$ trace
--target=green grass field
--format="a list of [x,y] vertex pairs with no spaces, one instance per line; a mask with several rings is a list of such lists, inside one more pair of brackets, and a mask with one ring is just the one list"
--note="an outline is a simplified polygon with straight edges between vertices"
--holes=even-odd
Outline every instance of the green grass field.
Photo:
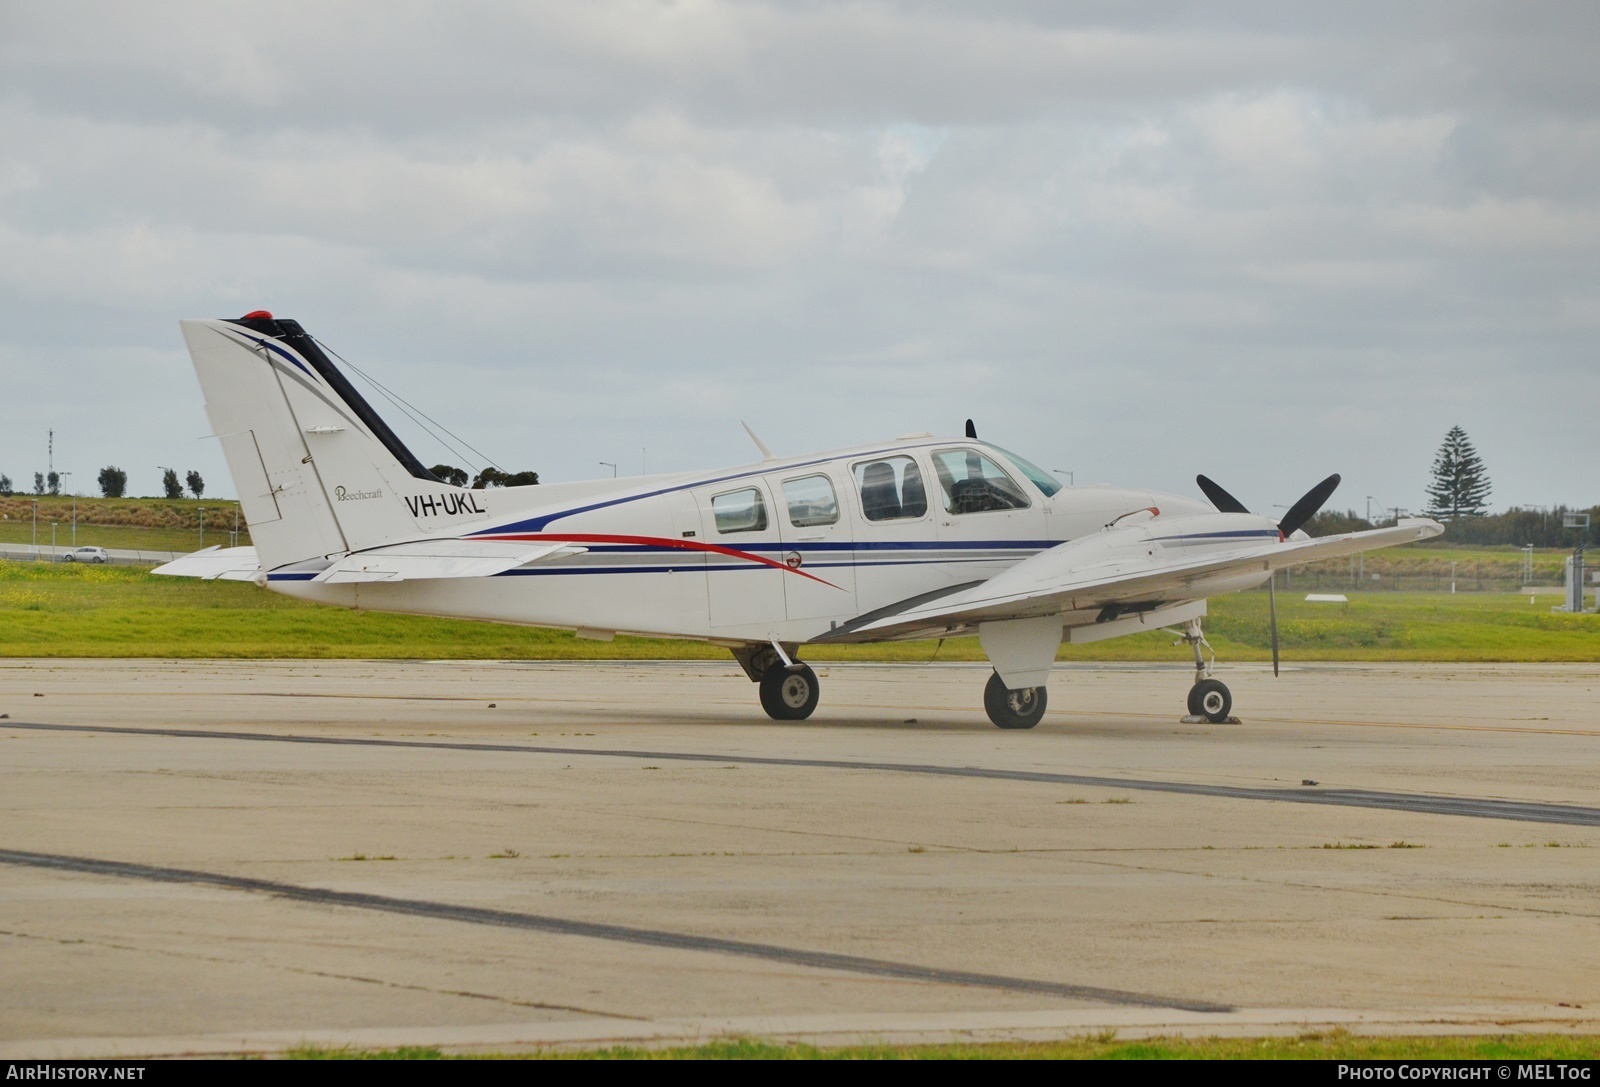
[[[0,561],[0,657],[41,657],[599,659],[729,659],[726,650],[696,642],[621,637],[610,643],[581,640],[568,633],[529,627],[367,612],[302,603],[242,582],[211,582],[152,576],[143,568]],[[1600,616],[1550,613],[1555,597],[1500,594],[1365,593],[1343,605],[1307,604],[1299,594],[1278,592],[1282,651],[1287,660],[1394,661],[1600,661]],[[1269,660],[1267,594],[1248,592],[1213,599],[1206,631],[1222,660]],[[975,638],[945,643],[919,642],[817,648],[806,653],[810,660],[927,661],[984,659]],[[1185,662],[1189,654],[1158,632],[1061,649],[1061,660]]]
[[[1573,1035],[1514,1035],[1471,1037],[1366,1037],[1337,1031],[1289,1037],[1245,1038],[1183,1038],[1117,1039],[1114,1033],[1049,1042],[963,1043],[936,1045],[818,1047],[797,1043],[781,1043],[750,1039],[723,1040],[694,1046],[645,1049],[632,1047],[511,1054],[474,1054],[466,1059],[763,1059],[912,1060],[975,1059],[979,1060],[1040,1059],[1182,1060],[1189,1059],[1327,1060],[1593,1060],[1600,1051],[1600,1037]],[[440,1050],[425,1048],[369,1051],[307,1048],[287,1052],[290,1059],[446,1059]]]

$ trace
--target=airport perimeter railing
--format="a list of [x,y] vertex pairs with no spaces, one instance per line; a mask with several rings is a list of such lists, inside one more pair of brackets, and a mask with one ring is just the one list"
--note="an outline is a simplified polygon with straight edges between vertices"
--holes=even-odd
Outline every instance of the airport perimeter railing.
[[[0,544],[0,558],[15,561],[64,562],[66,554],[73,548],[60,546],[53,550],[46,545],[36,548],[28,544]],[[189,552],[128,549],[107,549],[109,563],[123,565],[159,565],[181,557]]]

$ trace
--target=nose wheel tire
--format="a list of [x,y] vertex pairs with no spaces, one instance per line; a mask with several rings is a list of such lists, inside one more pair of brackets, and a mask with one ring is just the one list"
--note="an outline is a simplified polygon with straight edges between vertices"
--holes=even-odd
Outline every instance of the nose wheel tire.
[[809,666],[803,665],[793,671],[783,664],[775,664],[764,672],[759,685],[760,699],[764,711],[774,720],[803,720],[810,716],[818,704],[820,692],[817,676]]
[[1226,723],[1231,709],[1231,695],[1227,687],[1216,679],[1207,679],[1196,683],[1189,692],[1187,704],[1191,716],[1204,717],[1212,723]]
[[1015,689],[1007,688],[997,673],[993,673],[986,686],[984,696],[985,709],[992,723],[999,728],[1009,730],[1030,729],[1037,725],[1044,714],[1047,704],[1047,690],[1044,686]]

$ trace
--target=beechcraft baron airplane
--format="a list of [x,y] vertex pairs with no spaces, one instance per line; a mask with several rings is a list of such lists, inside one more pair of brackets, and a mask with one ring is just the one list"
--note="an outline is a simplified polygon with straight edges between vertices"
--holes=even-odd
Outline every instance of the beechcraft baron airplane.
[[1318,485],[1278,520],[1254,514],[1203,475],[1197,481],[1210,501],[1103,487],[1067,487],[1026,460],[977,438],[970,421],[964,439],[921,435],[801,457],[777,458],[719,471],[472,491],[440,482],[420,464],[298,323],[258,311],[239,319],[183,321],[181,326],[256,546],[203,551],[160,567],[156,573],[253,581],[287,595],[342,606],[574,629],[581,636],[609,639],[617,632],[696,639],[727,647],[759,689],[762,706],[773,719],[804,720],[818,705],[819,680],[799,658],[808,645],[976,635],[994,668],[983,698],[990,720],[1003,729],[1032,728],[1046,711],[1046,681],[1059,646],[1176,626],[1193,649],[1197,674],[1187,702],[1190,714],[1220,723],[1230,715],[1231,697],[1202,652],[1206,597],[1268,583],[1275,569],[1436,536],[1443,528],[1429,519],[1403,520],[1395,527],[1315,539],[1300,530],[1334,491],[1337,474]]

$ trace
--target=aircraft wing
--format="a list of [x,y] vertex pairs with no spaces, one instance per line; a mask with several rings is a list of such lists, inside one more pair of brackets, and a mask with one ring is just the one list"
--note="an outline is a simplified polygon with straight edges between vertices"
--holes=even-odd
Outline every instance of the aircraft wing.
[[[344,556],[316,573],[312,580],[327,584],[386,582],[413,580],[492,576],[540,559],[583,552],[586,548],[560,543],[531,544],[524,542],[470,541],[449,539],[396,544]],[[211,580],[255,580],[262,571],[254,547],[222,548],[213,547],[181,558],[156,568],[151,572],[168,576],[183,576]]]
[[[1398,526],[1326,537],[1264,542],[1199,556],[1174,556],[1172,552],[1128,547],[1125,558],[1103,547],[1085,548],[1099,542],[1093,537],[1062,544],[1034,556],[987,581],[955,589],[934,599],[921,598],[864,615],[813,640],[817,642],[867,642],[947,635],[973,631],[980,623],[1062,616],[1064,627],[1074,621],[1087,623],[1260,584],[1278,569],[1433,537],[1444,531],[1436,521],[1420,519],[1403,519]],[[1085,564],[1081,561],[1091,554],[1095,561]]]

